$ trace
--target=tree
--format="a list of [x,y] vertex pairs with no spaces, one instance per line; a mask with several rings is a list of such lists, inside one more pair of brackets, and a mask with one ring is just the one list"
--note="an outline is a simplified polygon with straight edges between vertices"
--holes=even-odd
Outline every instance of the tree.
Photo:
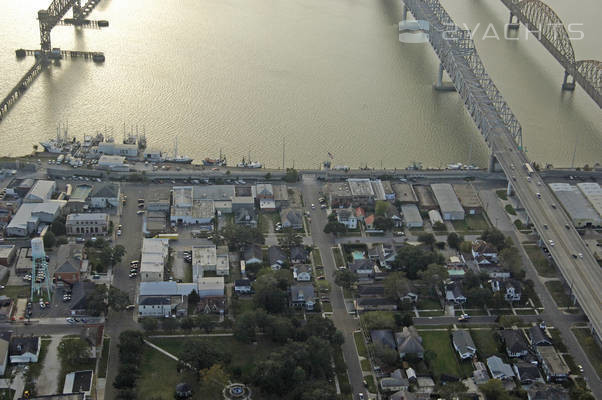
[[358,275],[352,271],[347,269],[337,270],[335,273],[335,283],[340,286],[345,288],[350,289],[354,283],[356,283],[359,279]]
[[386,297],[394,301],[399,301],[400,297],[404,295],[408,292],[409,288],[409,282],[407,278],[403,272],[396,271],[391,273],[385,278],[384,285],[384,292]]
[[442,255],[436,252],[431,251],[427,251],[415,246],[404,246],[397,252],[397,256],[391,264],[394,270],[406,270],[408,279],[417,279],[419,271],[423,270],[430,264],[443,264],[444,260]]
[[397,363],[398,357],[398,353],[393,349],[387,346],[378,343],[373,345],[372,344],[374,353],[377,359],[388,366],[393,367]]
[[93,292],[87,295],[86,299],[87,311],[89,315],[94,316],[99,316],[105,311],[106,307],[105,303],[107,295],[107,289],[105,285],[95,285]]
[[220,233],[228,243],[232,249],[237,249],[255,243],[264,244],[265,239],[262,233],[259,229],[252,227],[230,223],[221,229]]
[[374,227],[379,230],[384,230],[384,231],[392,229],[394,225],[392,220],[383,216],[379,216],[375,218],[374,223]]
[[477,287],[466,290],[466,297],[468,302],[473,306],[484,308],[487,305],[491,305],[492,303],[493,296],[492,292],[488,289],[479,287]]
[[522,261],[519,253],[517,249],[513,247],[507,247],[499,252],[499,257],[501,265],[511,272],[512,276],[517,279],[521,279],[524,278],[524,272],[522,266]]
[[210,333],[215,327],[215,323],[214,321],[209,315],[205,314],[200,314],[197,318],[197,324],[199,328],[204,330],[206,333]]
[[291,228],[284,228],[281,235],[278,239],[279,244],[282,248],[287,249],[301,245],[304,239]]
[[66,234],[65,217],[61,217],[56,219],[52,222],[52,223],[50,227],[51,232],[56,236],[61,236]]
[[450,232],[452,233],[448,234],[447,241],[449,247],[456,250],[460,250],[460,246],[464,238],[456,233],[454,232]]
[[324,229],[324,233],[332,233],[336,234],[343,233],[347,232],[347,228],[345,224],[340,223],[335,220],[336,221],[332,221],[328,220],[330,221],[325,225]]
[[168,332],[172,332],[178,327],[178,323],[175,319],[171,318],[165,318],[161,323],[161,325],[162,329]]
[[[448,400],[459,398],[466,393],[468,389],[462,382],[458,381],[459,382],[448,382],[444,385],[439,385],[436,387],[436,391],[441,398]],[[436,353],[432,353],[435,355],[436,357]],[[426,352],[425,357],[426,359]]]
[[114,286],[111,286],[108,293],[108,304],[110,308],[117,312],[125,310],[127,306],[131,303],[128,295],[126,292],[122,291]]
[[58,350],[58,354],[60,358],[65,364],[73,366],[78,364],[85,359],[89,358],[89,348],[86,342],[79,338],[65,338],[59,343]]
[[445,231],[447,228],[445,224],[439,221],[438,221],[433,224],[433,230],[438,231]]
[[248,311],[238,316],[234,324],[233,331],[233,335],[237,340],[245,343],[249,343],[255,340],[256,336],[256,324],[254,312]]
[[419,278],[427,283],[431,289],[436,289],[445,280],[449,277],[449,274],[446,267],[436,264],[429,264],[424,271],[418,271]]
[[157,328],[158,327],[158,323],[157,319],[153,318],[143,318],[141,321],[142,326],[145,331],[151,333],[149,332],[154,332]]
[[43,239],[44,247],[47,249],[53,248],[56,243],[56,238],[53,232],[51,231],[47,231],[44,236]]
[[253,298],[254,303],[259,307],[261,307],[270,313],[279,313],[286,310],[288,302],[288,297],[286,284],[276,278],[275,274],[271,273],[265,275],[259,276],[254,283],[255,294]]
[[124,246],[120,245],[116,245],[113,249],[112,253],[113,253],[112,265],[114,265],[117,263],[121,262],[123,256],[125,255],[126,251]]
[[196,309],[196,308],[200,301],[201,300],[199,295],[197,291],[193,289],[191,293],[188,296],[188,302],[189,308],[193,310]]
[[417,236],[418,241],[422,243],[432,249],[436,241],[436,239],[432,233],[423,233]]
[[497,229],[498,228],[493,227],[485,230],[481,235],[481,239],[491,244],[496,247],[499,251],[505,248],[507,244],[506,238],[502,232]]
[[269,171],[267,174],[266,172],[265,178],[266,180],[270,180],[272,177],[272,175]]
[[193,329],[195,325],[195,324],[192,318],[190,317],[186,317],[180,320],[180,327],[184,330],[189,331]]
[[384,217],[389,206],[389,202],[380,200],[375,202],[375,216],[378,217]]
[[471,253],[472,251],[472,243],[469,241],[465,241],[462,241],[460,245],[460,251],[463,253]]
[[483,384],[478,386],[485,396],[486,400],[506,400],[512,398],[506,391],[501,381],[497,379],[491,379]]
[[299,180],[299,176],[298,171],[292,168],[287,168],[286,171],[286,175],[282,178],[285,182],[289,183],[293,183],[298,181]]
[[222,353],[217,347],[206,341],[201,339],[191,339],[184,342],[182,348],[183,350],[179,353],[178,357],[183,364],[192,369],[198,371],[209,368],[220,361],[227,361],[226,354]]
[[264,331],[267,337],[273,341],[277,343],[285,343],[289,338],[293,336],[294,328],[290,319],[286,317],[282,317],[278,316],[268,315],[264,327]]
[[203,369],[199,372],[200,379],[203,387],[204,388],[215,396],[214,398],[218,398],[220,396],[223,389],[229,382],[229,376],[224,370],[221,364],[215,364],[210,367],[211,368]]

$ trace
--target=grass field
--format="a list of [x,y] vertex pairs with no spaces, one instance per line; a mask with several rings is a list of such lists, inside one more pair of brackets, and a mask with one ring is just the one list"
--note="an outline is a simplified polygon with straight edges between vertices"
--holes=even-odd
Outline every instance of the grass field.
[[4,295],[11,298],[28,298],[30,294],[30,290],[31,286],[29,285],[26,285],[22,286],[6,286],[4,289],[0,290],[0,295]]
[[430,350],[436,354],[436,358],[429,363],[432,371],[435,376],[439,378],[441,374],[446,374],[455,376],[461,378],[469,376],[472,372],[472,368],[469,361],[460,362],[456,355],[451,342],[451,338],[449,332],[445,331],[419,331],[422,337],[425,350]]
[[569,307],[572,305],[570,299],[570,298],[566,292],[562,282],[558,281],[549,281],[544,284],[559,307]]
[[545,277],[556,277],[557,273],[555,269],[545,256],[543,252],[539,246],[535,245],[523,245],[524,248],[532,263],[540,276]]
[[477,348],[481,359],[485,359],[490,356],[498,353],[498,344],[494,330],[471,330],[470,333]]
[[[61,369],[58,381],[58,385],[57,388],[61,389],[64,385],[65,378],[67,374],[74,371],[95,370],[96,364],[96,358],[90,358],[82,359],[77,362],[72,363],[62,359],[59,357],[61,365]],[[70,340],[83,341],[80,337],[64,337],[61,342]]]
[[101,359],[99,363],[99,370],[97,371],[99,379],[100,378],[104,378],[106,377],[106,373],[109,355],[110,342],[110,338],[105,338],[103,341],[103,348],[101,356]]
[[457,220],[451,221],[453,226],[456,231],[483,231],[489,227],[486,218],[481,214],[476,214],[474,215],[466,215],[464,220]]
[[363,357],[368,357],[368,355],[367,350],[362,332],[354,332],[354,337],[358,354]]
[[312,250],[312,254],[315,266],[322,266],[324,265],[321,257],[320,251],[317,247]]
[[137,381],[137,398],[141,400],[153,398],[162,399],[169,399],[173,398],[174,389],[177,384],[184,381],[192,385],[193,393],[197,394],[194,399],[198,398],[199,389],[197,379],[187,379],[177,373],[177,362],[163,354],[147,346],[144,350],[141,366],[140,376]]
[[572,331],[578,340],[582,348],[588,357],[591,363],[597,371],[598,377],[602,377],[602,351],[598,345],[595,342],[588,328],[573,328]]
[[345,266],[346,264],[341,253],[340,249],[337,247],[333,247],[332,250],[336,267]]

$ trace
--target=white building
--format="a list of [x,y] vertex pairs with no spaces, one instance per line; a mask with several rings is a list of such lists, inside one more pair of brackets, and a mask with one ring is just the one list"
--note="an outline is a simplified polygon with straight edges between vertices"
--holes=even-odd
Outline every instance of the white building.
[[405,223],[408,228],[418,228],[423,227],[423,221],[417,206],[414,204],[402,204],[401,209]]
[[44,223],[51,224],[59,215],[66,202],[61,200],[49,200],[42,203],[25,203],[20,206],[17,212],[12,218],[6,229],[7,236],[28,236],[30,233],[35,232],[40,223]]
[[170,220],[172,224],[183,224],[200,225],[212,230],[212,224],[215,217],[215,209],[214,200],[206,199],[196,199],[194,196],[194,191],[192,186],[175,186],[172,192],[173,200],[170,215]]
[[98,167],[104,169],[118,171],[129,171],[129,165],[125,163],[125,157],[121,156],[103,155],[99,158]]
[[465,217],[465,212],[460,203],[455,193],[451,184],[442,183],[440,184],[431,184],[431,188],[440,208],[442,216],[444,220],[463,220]]
[[114,156],[137,157],[138,153],[138,146],[135,144],[126,144],[110,142],[101,142],[98,146],[98,153],[102,153],[103,155]]
[[429,219],[431,223],[431,225],[435,225],[437,223],[443,223],[443,220],[438,210],[429,210],[428,213]]
[[56,189],[56,184],[54,181],[44,180],[37,180],[30,190],[26,195],[23,200],[24,203],[42,203],[52,198],[52,195]]
[[145,238],[144,237],[143,242],[140,266],[140,271],[141,281],[144,282],[163,281],[165,265],[169,252],[168,239]]
[[602,216],[602,189],[598,183],[592,182],[585,182],[581,183],[578,183],[577,186],[582,193],[589,202],[601,218]]
[[67,235],[74,235],[93,236],[100,235],[104,236],[108,233],[109,221],[108,214],[104,213],[76,213],[74,214],[69,214],[66,219],[66,231]]

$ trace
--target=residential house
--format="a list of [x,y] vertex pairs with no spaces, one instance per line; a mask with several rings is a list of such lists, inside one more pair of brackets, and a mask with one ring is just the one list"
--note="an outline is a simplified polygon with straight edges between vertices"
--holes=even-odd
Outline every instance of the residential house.
[[253,227],[257,227],[257,220],[255,210],[250,208],[238,208],[234,213],[234,220],[235,224]]
[[225,290],[224,277],[203,277],[192,283],[178,283],[173,281],[157,282],[141,282],[138,301],[139,306],[138,309],[140,316],[184,316],[188,314],[188,303],[187,298],[195,290],[201,299],[210,298],[220,299],[225,297]]
[[80,274],[81,270],[80,265],[73,265],[70,261],[65,261],[62,265],[57,268],[54,273],[54,278],[58,281],[66,282],[72,284],[80,280]]
[[314,299],[315,297],[313,285],[305,283],[303,284],[291,285],[291,302],[293,307],[304,308],[308,311],[313,311],[315,303]]
[[277,209],[281,209],[284,207],[288,207],[289,203],[288,189],[286,184],[282,184],[278,185],[274,184],[272,187],[274,194],[274,199]]
[[254,244],[246,246],[244,253],[244,260],[247,265],[254,264],[263,263],[263,252],[261,246]]
[[511,379],[515,376],[511,366],[503,361],[500,357],[496,356],[492,356],[487,358],[486,362],[489,370],[493,379],[497,379],[502,380]]
[[8,364],[9,356],[10,339],[11,333],[9,332],[2,332],[0,335],[0,376],[4,375]]
[[357,220],[359,221],[363,221],[366,216],[366,213],[363,207],[358,207],[354,209],[354,213]]
[[381,330],[374,330],[370,331],[371,338],[374,345],[379,345],[390,348],[396,351],[396,343],[394,335],[392,330],[388,329]]
[[558,354],[554,347],[550,346],[536,346],[536,352],[546,379],[548,381],[563,381],[567,379],[570,372],[570,370],[563,358]]
[[138,306],[139,315],[142,317],[170,317],[172,313],[172,304],[170,296],[149,296],[149,297],[140,298]]
[[361,297],[353,301],[355,308],[358,312],[369,311],[393,311],[397,310],[397,303],[387,298],[381,297]]
[[429,394],[429,395],[434,392],[436,385],[432,377],[430,376],[418,375],[416,376],[417,384],[418,388],[417,386],[416,392],[420,393]]
[[359,285],[358,288],[358,296],[361,297],[383,297],[385,293],[383,285],[369,285],[363,284],[365,285]]
[[259,206],[261,211],[270,212],[275,212],[277,208],[276,203],[273,199],[260,199],[259,202]]
[[290,259],[292,264],[307,264],[309,261],[309,255],[307,251],[304,246],[300,245],[301,246],[295,246],[290,248]]
[[374,214],[370,214],[370,215],[365,217],[364,219],[364,223],[367,230],[371,230],[375,229],[374,224],[375,220],[375,216]]
[[512,302],[520,301],[521,297],[521,285],[519,281],[513,280],[505,280],[502,285],[504,292],[504,300]]
[[521,384],[525,385],[529,385],[535,382],[543,382],[541,375],[537,366],[527,362],[521,361],[513,365],[513,369],[517,378]]
[[29,363],[38,362],[39,352],[40,354],[41,340],[39,336],[17,336],[12,338],[11,336],[9,348],[9,357],[11,363]]
[[93,370],[87,370],[85,371],[79,371],[68,373],[65,377],[64,385],[63,390],[63,394],[80,393],[84,393],[87,399],[91,394],[92,385],[93,379]]
[[407,391],[409,387],[409,380],[405,377],[403,372],[399,369],[397,369],[391,373],[389,377],[383,378],[380,381],[380,385],[382,390],[386,392],[392,392],[403,391],[401,390]]
[[197,311],[207,314],[223,314],[226,309],[226,302],[227,304],[226,298],[222,296],[223,297],[209,297],[201,298],[197,307]]
[[240,279],[235,281],[234,289],[235,293],[242,294],[250,294],[252,291],[251,283],[249,279]]
[[348,264],[349,270],[357,274],[360,281],[374,278],[375,274],[374,267],[374,262],[368,259],[358,259]]
[[400,301],[404,302],[413,303],[417,303],[419,295],[417,291],[411,281],[406,279],[399,282],[396,288],[397,290],[397,295]]
[[461,359],[467,359],[471,358],[475,355],[477,350],[475,345],[470,334],[468,330],[457,330],[452,333],[452,342],[455,349],[458,353]]
[[479,361],[475,362],[474,363],[475,369],[472,374],[472,378],[474,382],[478,385],[483,384],[490,380],[490,377],[487,371],[487,368],[483,362]]
[[303,216],[301,210],[297,209],[289,208],[285,208],[280,211],[281,222],[283,228],[291,228],[297,230],[303,230]]
[[307,282],[311,281],[312,277],[312,266],[307,264],[296,264],[293,269],[293,275],[294,279],[301,282],[302,281]]
[[358,220],[353,209],[351,208],[347,208],[343,209],[336,209],[337,219],[338,222],[345,225],[349,229],[356,229]]
[[539,326],[534,326],[529,329],[529,336],[531,341],[531,345],[535,347],[536,346],[553,346],[552,340],[543,329]]
[[274,270],[278,270],[282,268],[287,262],[287,257],[285,253],[280,246],[273,245],[268,248],[268,258],[270,267]]
[[446,286],[446,302],[452,302],[458,304],[464,304],[468,299],[463,295],[462,290],[461,284],[458,282],[452,282]]
[[503,341],[505,345],[508,356],[513,358],[520,357],[527,355],[529,351],[528,344],[521,330],[513,329],[507,329],[499,331],[499,334]]
[[424,355],[424,349],[422,345],[422,339],[414,327],[404,327],[402,332],[395,332],[395,338],[399,355],[403,359],[407,355],[408,355],[422,359]]
[[260,200],[263,199],[274,199],[274,192],[272,184],[266,183],[259,183],[257,184],[256,185],[256,198]]
[[480,264],[497,264],[498,256],[497,249],[491,244],[479,239],[473,242],[471,252],[474,259]]
[[536,382],[527,389],[528,400],[569,400],[571,397],[568,390],[557,384],[548,384]]

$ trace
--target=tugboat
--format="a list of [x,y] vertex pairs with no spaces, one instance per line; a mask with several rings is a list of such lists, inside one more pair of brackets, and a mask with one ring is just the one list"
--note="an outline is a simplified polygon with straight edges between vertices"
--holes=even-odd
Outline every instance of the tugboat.
[[167,162],[178,163],[188,164],[192,163],[193,159],[189,157],[183,156],[179,156],[177,153],[177,136],[175,140],[174,152],[174,156],[165,158],[166,163]]
[[258,162],[251,162],[249,157],[249,161],[245,161],[245,159],[243,156],[242,162],[237,164],[237,167],[240,168],[254,168],[252,169],[258,168],[262,168],[262,164]]
[[207,158],[201,161],[204,166],[210,166],[214,167],[219,166],[226,166],[227,164],[225,156],[222,156],[222,153],[220,148],[220,154],[219,159],[215,159]]

